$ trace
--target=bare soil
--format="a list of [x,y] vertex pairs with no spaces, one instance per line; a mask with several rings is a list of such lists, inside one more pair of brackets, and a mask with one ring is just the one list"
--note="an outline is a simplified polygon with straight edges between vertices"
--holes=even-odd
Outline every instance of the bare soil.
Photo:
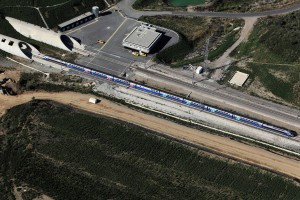
[[300,161],[296,160],[272,153],[262,149],[237,142],[228,138],[221,137],[190,128],[147,114],[137,111],[105,99],[101,99],[100,104],[94,104],[88,103],[88,99],[93,96],[84,94],[69,92],[54,93],[42,92],[30,92],[17,96],[8,96],[0,95],[0,116],[4,114],[6,110],[14,106],[28,102],[34,97],[36,99],[47,100],[51,100],[80,109],[91,112],[108,116],[122,120],[150,129],[170,136],[176,138],[191,142],[198,145],[208,148],[212,150],[237,159],[275,171],[300,179]]
[[232,62],[232,58],[229,56],[231,52],[239,46],[242,42],[246,42],[258,18],[256,17],[248,17],[244,18],[245,22],[244,26],[241,32],[240,37],[231,47],[227,49],[223,55],[212,63],[211,65],[212,65],[216,68],[226,65],[230,64]]
[[4,79],[5,78],[9,78],[15,80],[16,82],[20,80],[20,71],[16,70],[4,70],[6,71],[2,74],[0,74],[0,80]]

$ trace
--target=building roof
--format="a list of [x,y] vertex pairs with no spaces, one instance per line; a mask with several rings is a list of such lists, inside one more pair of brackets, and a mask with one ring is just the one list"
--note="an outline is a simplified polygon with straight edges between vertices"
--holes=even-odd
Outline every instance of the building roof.
[[156,29],[154,28],[142,25],[138,27],[135,27],[131,33],[123,40],[123,43],[130,43],[130,44],[146,48],[150,48],[159,38],[162,34],[156,31]]
[[243,73],[239,71],[236,71],[235,75],[233,76],[229,82],[230,84],[239,86],[243,86],[244,82],[245,83],[249,76],[249,74]]
[[74,18],[62,23],[57,26],[60,27],[64,27],[73,23],[81,20],[85,18],[93,15],[93,13],[91,12],[87,12]]

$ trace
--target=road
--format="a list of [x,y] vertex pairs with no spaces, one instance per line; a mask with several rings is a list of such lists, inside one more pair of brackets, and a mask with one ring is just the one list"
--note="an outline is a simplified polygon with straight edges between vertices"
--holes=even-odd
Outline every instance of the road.
[[[183,81],[174,79],[175,76],[182,77],[183,75],[171,69],[163,69],[168,72],[169,76],[161,75],[160,70],[152,71],[141,69],[136,69],[147,76],[160,81],[162,88],[167,88],[182,93],[187,93],[192,92],[191,97],[201,100],[210,104],[217,105],[224,109],[232,110],[236,112],[248,115],[252,117],[282,126],[288,127],[297,131],[300,131],[300,119],[299,121],[300,111],[296,109],[292,109],[285,106],[281,105],[245,94],[236,90],[229,88],[224,88],[216,83],[209,81],[203,81],[194,86]],[[126,16],[133,18],[138,18],[142,16],[169,15],[194,16],[219,17],[238,18],[254,18],[278,15],[292,12],[300,9],[300,2],[284,8],[260,12],[250,13],[235,13],[213,12],[182,12],[160,11],[138,11],[133,9],[132,5],[135,0],[122,0],[117,6]],[[190,79],[190,77],[184,77],[184,79]]]
[[224,137],[214,135],[177,124],[173,122],[131,109],[127,107],[102,98],[101,101],[98,105],[88,103],[88,99],[93,96],[90,95],[70,92],[53,93],[41,92],[32,92],[16,96],[8,96],[0,95],[0,117],[4,114],[6,110],[14,106],[28,102],[34,97],[36,99],[51,100],[80,109],[90,112],[112,117],[138,125],[172,137],[192,143],[219,154],[224,155],[252,164],[277,172],[296,178],[300,179],[300,169],[299,167],[300,161],[275,154],[257,147],[250,146]]
[[300,10],[300,3],[297,3],[283,8],[265,11],[260,12],[246,13],[238,13],[216,12],[200,12],[170,11],[139,11],[132,8],[132,4],[136,1],[134,0],[124,0],[117,4],[118,7],[121,11],[123,13],[128,17],[137,19],[143,16],[167,15],[188,16],[196,16],[215,17],[234,18],[255,17],[261,17],[274,16],[278,15],[285,14],[295,11]]

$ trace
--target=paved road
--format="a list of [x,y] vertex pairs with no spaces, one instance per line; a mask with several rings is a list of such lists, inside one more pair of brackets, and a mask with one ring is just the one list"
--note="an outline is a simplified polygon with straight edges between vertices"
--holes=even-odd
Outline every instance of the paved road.
[[297,3],[283,8],[266,11],[261,12],[245,13],[238,13],[216,12],[183,12],[173,11],[175,12],[167,11],[139,11],[132,8],[132,4],[136,1],[134,0],[124,0],[117,4],[118,7],[126,16],[137,19],[142,16],[168,15],[187,16],[196,16],[217,17],[235,18],[254,17],[260,17],[273,16],[277,15],[286,14],[295,11],[300,10],[300,3]]
[[[293,109],[258,98],[248,95],[230,88],[225,89],[216,83],[205,81],[201,82],[198,87],[194,87],[189,84],[167,77],[161,75],[156,72],[139,69],[141,71],[153,77],[158,77],[167,83],[176,84],[185,89],[185,91],[194,91],[193,94],[198,93],[197,97],[202,96],[202,98],[206,96],[222,105],[226,105],[221,107],[229,108],[237,111],[242,109],[251,113],[257,113],[256,117],[264,120],[271,119],[278,121],[284,122],[300,130],[300,121],[298,117],[300,113],[298,109]],[[257,17],[262,17],[271,16],[289,13],[300,9],[300,3],[295,4],[284,8],[261,12],[251,13],[235,13],[213,12],[183,12],[155,11],[138,11],[133,9],[132,5],[135,0],[123,0],[118,4],[118,8],[126,15],[133,18],[138,18],[142,16],[169,15],[194,16],[224,17],[234,18]],[[175,71],[170,73],[176,73]]]

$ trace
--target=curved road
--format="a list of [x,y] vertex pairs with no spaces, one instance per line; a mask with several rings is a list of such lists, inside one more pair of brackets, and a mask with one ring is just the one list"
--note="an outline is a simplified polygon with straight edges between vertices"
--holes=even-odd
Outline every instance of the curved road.
[[[205,94],[216,101],[225,103],[227,107],[229,107],[234,110],[238,108],[243,108],[248,111],[248,114],[252,113],[253,117],[267,121],[267,119],[276,120],[274,121],[283,123],[282,126],[291,126],[298,131],[300,130],[300,123],[299,118],[300,114],[299,110],[286,107],[286,106],[281,105],[244,94],[234,90],[220,90],[220,87],[215,84],[207,82],[202,82],[197,88],[193,87],[193,88],[188,84],[183,83],[168,77],[163,76],[155,72],[150,72],[149,70],[139,69],[138,70],[148,74],[154,78],[161,78],[166,82],[176,84],[188,91],[192,90],[196,93],[202,92],[202,96]],[[213,12],[181,12],[159,11],[139,11],[132,8],[132,5],[135,0],[122,0],[117,6],[126,16],[133,18],[138,18],[142,16],[169,15],[192,16],[222,17],[234,18],[238,18],[255,17],[253,18],[279,15],[289,13],[295,11],[300,10],[300,2],[284,8],[271,10],[262,12],[250,13],[235,13]]]
[[137,19],[141,17],[142,16],[146,16],[167,15],[188,16],[196,16],[217,17],[234,18],[255,17],[264,17],[285,14],[295,11],[300,10],[300,3],[293,4],[289,6],[283,8],[265,11],[260,12],[248,13],[238,13],[216,12],[197,12],[175,11],[139,11],[132,8],[132,4],[136,1],[134,0],[124,0],[117,4],[117,5],[120,10],[128,17]]

